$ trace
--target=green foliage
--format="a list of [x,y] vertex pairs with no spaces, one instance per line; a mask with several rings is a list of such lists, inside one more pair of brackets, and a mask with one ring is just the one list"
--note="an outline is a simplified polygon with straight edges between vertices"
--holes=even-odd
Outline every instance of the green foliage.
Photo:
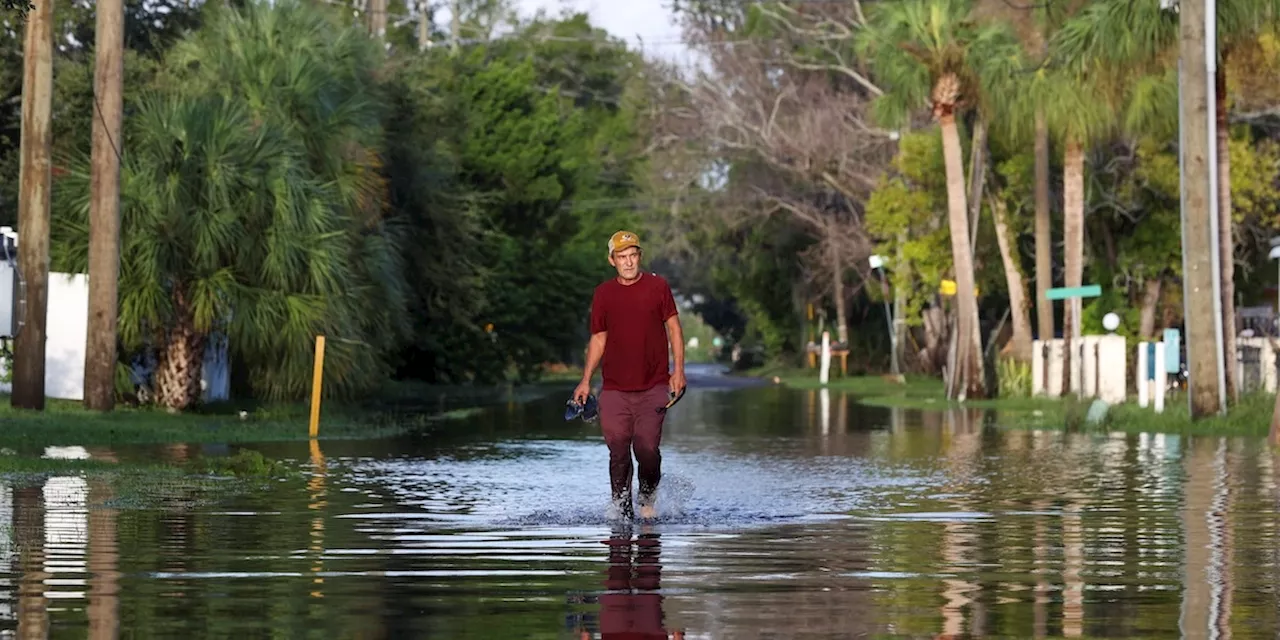
[[271,459],[254,449],[242,448],[234,454],[227,456],[200,456],[189,464],[191,472],[222,476],[245,477],[280,477],[287,474],[287,469],[280,461]]
[[[370,389],[386,377],[386,357],[406,331],[405,288],[396,232],[382,217],[382,182],[378,174],[379,108],[375,98],[376,52],[365,37],[336,27],[322,13],[296,10],[286,4],[248,6],[243,12],[219,10],[203,30],[180,42],[169,55],[154,91],[142,98],[128,123],[125,144],[129,150],[122,167],[122,239],[120,337],[127,350],[163,349],[169,328],[190,324],[198,333],[224,332],[256,395],[269,399],[300,397],[309,390],[314,336],[327,335],[326,390],[339,395]],[[53,260],[60,270],[86,270],[90,173],[84,152],[70,160],[71,173],[61,184],[54,234]]]
[[1034,156],[1031,150],[1023,148],[1018,152],[1007,156],[996,164],[994,170],[1003,186],[1000,192],[1000,197],[1004,198],[1008,215],[1006,220],[1011,234],[1018,235],[1032,232],[1034,228]]
[[[629,79],[618,69],[622,62],[594,59],[582,49],[544,51],[536,39],[543,29],[555,32],[562,27],[538,23],[530,27],[529,39],[477,48],[447,62],[429,60],[435,67],[412,67],[414,76],[442,97],[444,119],[464,125],[440,135],[438,144],[451,160],[453,199],[466,223],[448,228],[452,236],[468,228],[476,240],[465,239],[446,250],[458,255],[465,246],[473,266],[459,271],[466,262],[409,254],[426,278],[436,266],[471,280],[467,291],[442,281],[439,288],[463,299],[467,315],[427,297],[420,305],[433,315],[450,314],[448,324],[420,326],[417,356],[431,363],[436,375],[455,380],[491,381],[503,378],[511,366],[522,381],[537,377],[543,362],[576,359],[572,348],[586,337],[586,314],[594,287],[611,273],[603,252],[608,236],[629,221],[610,210],[580,204],[607,196],[625,196],[635,189],[626,178],[635,164],[634,115],[623,99]],[[594,91],[589,98],[575,97],[577,90],[554,88],[573,80]],[[580,16],[562,28],[591,31]],[[527,56],[530,49],[550,55]],[[409,365],[405,372],[422,371]]]
[[[1103,287],[1103,294],[1082,305],[1081,320],[1082,334],[1104,335],[1109,332],[1104,328],[1102,321],[1106,314],[1114,312],[1120,317],[1121,322],[1115,333],[1130,340],[1139,339],[1140,319],[1141,309],[1129,303],[1127,293],[1124,289],[1115,287]],[[1111,279],[1104,277],[1098,279],[1106,281]]]
[[738,341],[745,348],[762,347],[765,359],[774,360],[799,353],[803,345],[797,320],[799,310],[790,288],[777,286],[779,282],[796,282],[800,276],[796,254],[811,244],[813,239],[788,227],[783,220],[773,218],[740,235],[739,242],[729,246],[740,247],[733,259],[722,262],[715,270],[714,279],[724,292],[737,301],[737,306],[746,318],[745,332]]
[[[1148,137],[1135,145],[1133,167],[1122,170],[1116,177],[1113,191],[1125,210],[1111,222],[1115,229],[1126,231],[1117,235],[1117,269],[1119,273],[1138,281],[1170,274],[1181,274],[1181,242],[1179,205],[1178,160],[1176,154]],[[1137,219],[1132,221],[1130,212],[1136,213]]]
[[[64,3],[54,2],[54,22],[58,25],[55,37],[52,136],[55,152],[69,153],[88,148],[94,111],[92,107],[93,49],[96,3]],[[126,49],[123,67],[126,105],[139,88],[144,87],[158,57],[183,33],[200,25],[203,11],[200,5],[181,0],[124,0],[124,34]],[[0,176],[5,176],[0,182],[0,224],[13,225],[16,221],[16,206],[19,159],[21,92],[24,29],[20,28],[0,29]],[[5,0],[6,4],[0,7],[0,19],[15,18],[13,25],[20,26],[23,18],[13,8],[27,5],[21,0]]]
[[1247,130],[1241,131],[1232,137],[1229,144],[1231,167],[1231,205],[1234,222],[1240,223],[1250,220],[1263,224],[1272,229],[1280,228],[1280,182],[1276,181],[1280,173],[1280,143],[1270,139],[1254,139]]
[[[996,22],[983,23],[973,19],[971,0],[903,0],[898,2],[875,3],[868,8],[869,23],[859,36],[857,50],[875,68],[877,81],[886,86],[886,92],[875,101],[874,109],[880,120],[888,126],[898,126],[912,113],[924,107],[941,107],[948,113],[953,106],[988,108],[987,100],[997,100],[1022,69],[1022,49],[1006,24]],[[933,86],[940,78],[954,76],[960,83],[960,105],[933,105]]]
[[[865,218],[868,232],[881,241],[876,250],[887,258],[891,286],[907,292],[905,309],[902,314],[909,325],[919,325],[921,321],[920,310],[935,298],[941,280],[947,276],[952,267],[949,229],[946,225],[945,177],[940,136],[934,128],[913,132],[901,138],[900,149],[893,163],[898,175],[884,178],[868,200]],[[900,250],[903,263],[897,263]]]
[[999,358],[997,364],[998,397],[1003,398],[1026,398],[1031,396],[1032,386],[1032,374],[1031,363],[1023,362],[1010,358]]
[[[518,25],[516,34],[454,56],[446,51],[387,55],[342,11],[284,3],[235,3],[175,14],[128,38],[122,178],[121,340],[129,353],[163,348],[170,328],[188,322],[200,333],[228,332],[236,371],[256,398],[297,398],[309,390],[313,337],[327,335],[325,392],[345,396],[371,389],[391,374],[435,380],[487,382],[502,379],[513,368],[521,379],[535,378],[544,361],[573,359],[584,335],[591,291],[611,270],[603,258],[603,242],[616,228],[641,226],[625,203],[639,189],[632,177],[643,161],[637,120],[645,107],[637,55],[623,47],[575,40],[608,38],[582,15]],[[87,261],[89,132],[93,115],[92,56],[74,47],[56,58],[55,153],[59,166],[52,251],[55,270],[83,271]],[[16,164],[16,137],[0,129],[0,162]],[[77,13],[68,19],[92,26]]]

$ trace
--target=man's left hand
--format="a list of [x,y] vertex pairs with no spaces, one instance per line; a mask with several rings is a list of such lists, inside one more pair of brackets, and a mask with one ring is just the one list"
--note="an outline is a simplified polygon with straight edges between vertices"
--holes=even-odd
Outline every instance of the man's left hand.
[[687,383],[685,377],[684,372],[677,368],[671,375],[669,381],[669,388],[672,393],[678,395],[685,389]]

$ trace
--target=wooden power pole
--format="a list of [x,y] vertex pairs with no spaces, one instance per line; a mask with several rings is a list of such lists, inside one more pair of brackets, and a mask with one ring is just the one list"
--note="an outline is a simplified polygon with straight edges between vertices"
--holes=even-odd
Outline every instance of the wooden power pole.
[[83,405],[87,410],[112,411],[115,399],[114,378],[117,357],[118,291],[120,252],[120,209],[119,186],[120,180],[124,36],[123,31],[123,0],[98,0],[96,4],[96,30],[94,96],[97,111],[92,121],[92,155],[89,252],[89,296]]
[[1180,39],[1180,153],[1183,159],[1181,171],[1185,317],[1190,411],[1193,419],[1219,413],[1222,407],[1219,382],[1219,350],[1217,331],[1214,245],[1219,239],[1212,233],[1210,200],[1218,195],[1211,191],[1209,173],[1217,170],[1210,163],[1209,146],[1217,141],[1209,139],[1209,86],[1206,62],[1206,15],[1205,0],[1180,0],[1179,5]]
[[420,0],[417,4],[418,10],[417,38],[419,51],[425,51],[431,47],[430,20],[431,16],[429,0]]
[[45,359],[50,235],[51,133],[53,29],[53,0],[34,0],[34,7],[28,14],[25,27],[21,119],[20,177],[18,223],[18,266],[25,285],[20,318],[22,323],[15,340],[11,403],[16,408],[43,410],[45,403]]
[[373,37],[380,41],[385,38],[387,19],[387,0],[371,0],[369,4],[369,16],[370,32]]
[[451,51],[455,54],[459,51],[461,30],[461,0],[453,0],[451,4],[451,26],[450,33]]

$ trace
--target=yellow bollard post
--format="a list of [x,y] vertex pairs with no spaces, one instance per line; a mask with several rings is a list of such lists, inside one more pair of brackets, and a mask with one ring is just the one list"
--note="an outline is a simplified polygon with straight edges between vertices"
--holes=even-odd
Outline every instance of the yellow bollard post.
[[318,434],[323,365],[325,338],[322,334],[316,338],[311,406],[309,436],[314,439]]

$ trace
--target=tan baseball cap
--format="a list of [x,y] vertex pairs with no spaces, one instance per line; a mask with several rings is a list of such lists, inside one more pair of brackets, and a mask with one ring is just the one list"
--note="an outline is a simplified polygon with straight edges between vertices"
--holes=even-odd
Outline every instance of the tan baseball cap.
[[609,258],[616,252],[632,247],[640,247],[638,235],[632,232],[624,230],[620,230],[613,234],[608,242]]

